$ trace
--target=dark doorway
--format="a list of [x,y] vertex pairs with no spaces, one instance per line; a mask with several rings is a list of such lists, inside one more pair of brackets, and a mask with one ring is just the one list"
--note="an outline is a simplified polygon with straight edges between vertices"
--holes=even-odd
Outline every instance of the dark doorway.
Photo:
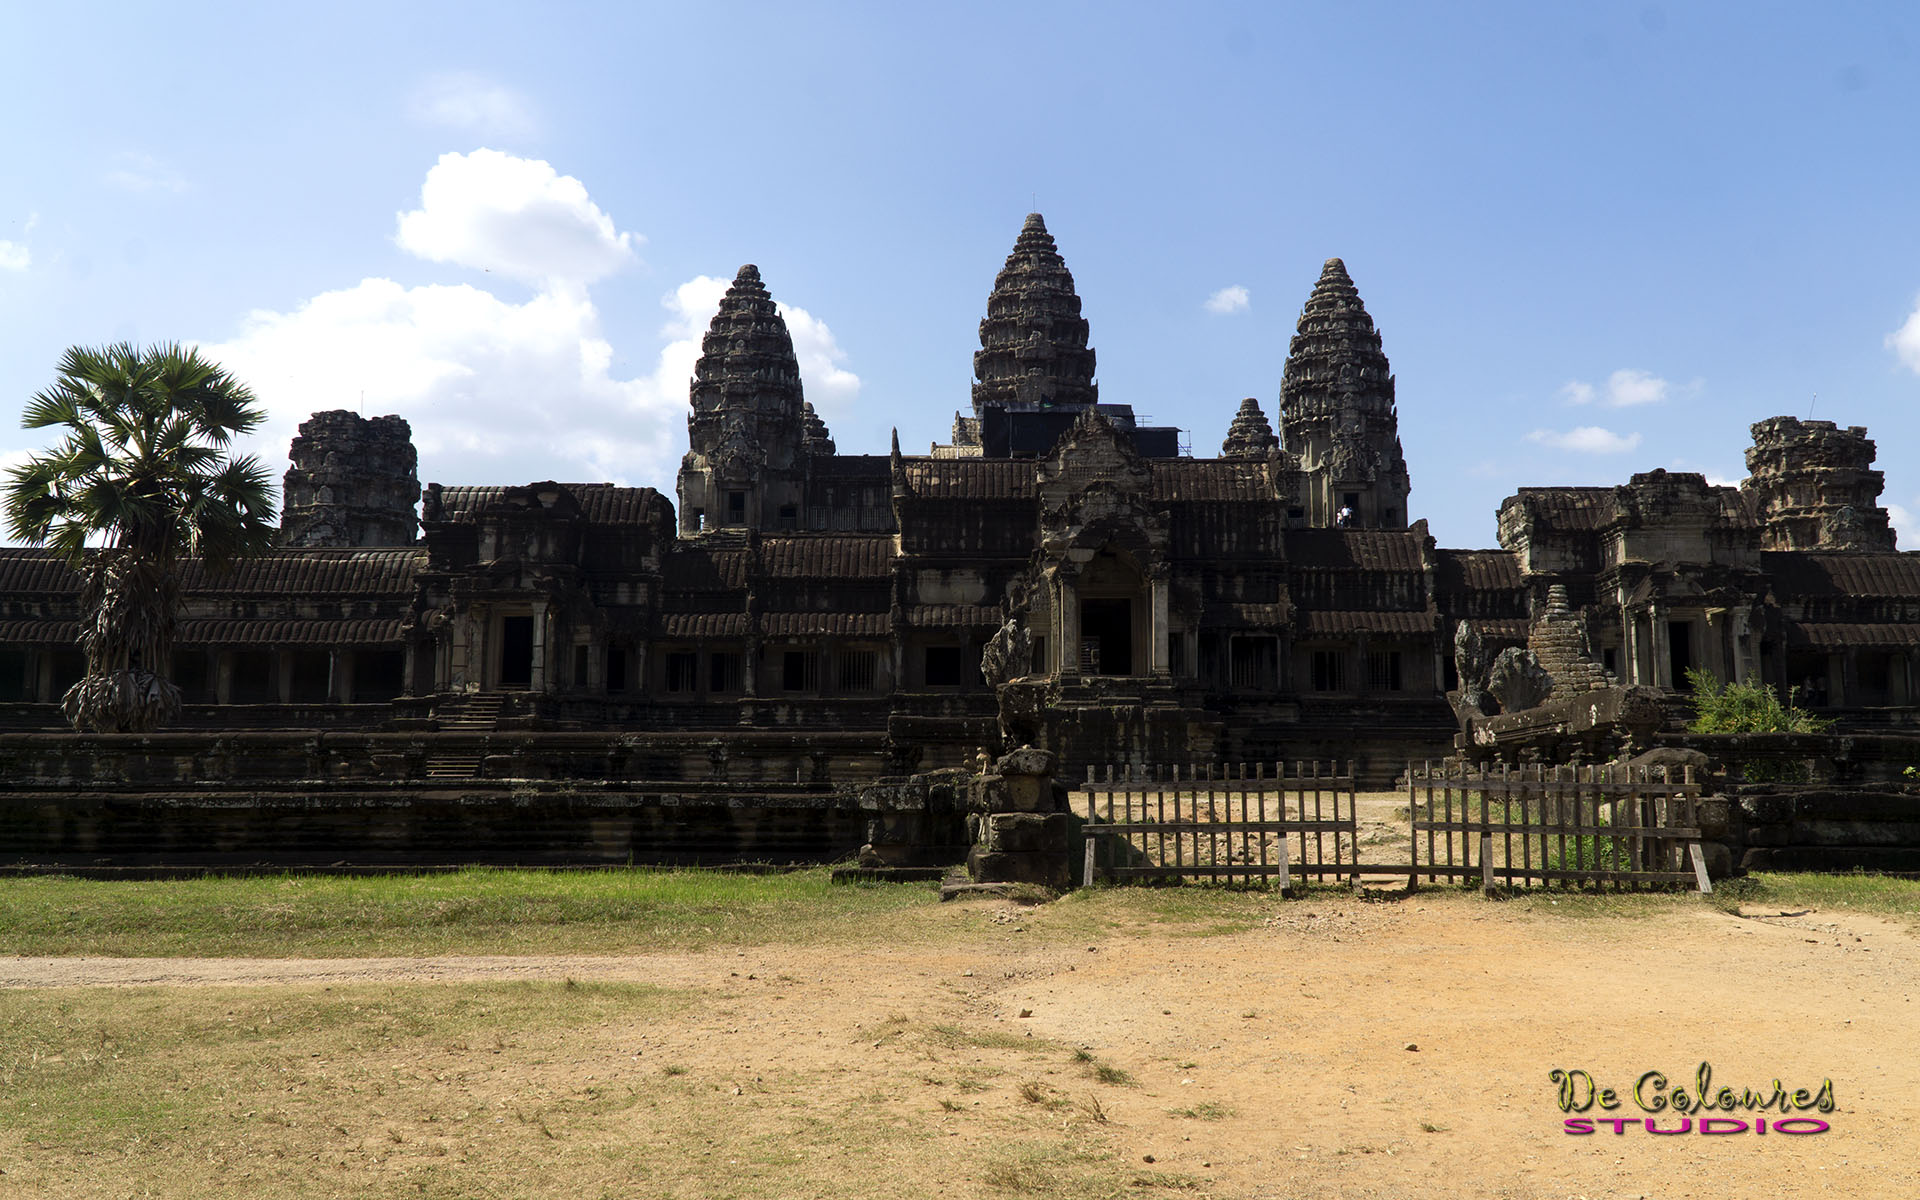
[[1691,648],[1691,622],[1673,621],[1668,625],[1672,687],[1677,690],[1687,689],[1686,673],[1694,664]]
[[533,618],[529,616],[511,616],[502,618],[501,687],[530,687],[531,673],[533,654]]
[[1087,599],[1082,605],[1083,669],[1092,675],[1133,675],[1132,652],[1132,599]]

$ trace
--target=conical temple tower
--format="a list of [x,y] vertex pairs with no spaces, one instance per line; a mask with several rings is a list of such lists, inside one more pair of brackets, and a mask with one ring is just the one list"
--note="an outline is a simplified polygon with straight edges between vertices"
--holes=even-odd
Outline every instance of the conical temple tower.
[[[805,474],[804,451],[811,411],[804,401],[798,365],[788,331],[754,264],[741,267],[705,335],[690,389],[689,449],[678,479],[681,531],[688,534],[717,529],[790,528],[797,524]],[[823,439],[826,429],[814,416],[814,437]]]
[[1340,259],[1329,259],[1300,317],[1284,371],[1281,398],[1282,438],[1286,449],[1301,458],[1304,517],[1312,527],[1406,529],[1410,483],[1398,435],[1393,376],[1378,333]]
[[1267,417],[1255,398],[1250,397],[1243,400],[1223,442],[1220,454],[1221,458],[1262,458],[1279,445],[1279,440],[1275,435]]
[[1088,344],[1089,330],[1072,277],[1039,213],[1028,214],[1011,254],[996,279],[979,332],[982,348],[974,355],[973,407],[978,418],[991,406],[1015,410],[1096,403],[1095,352]]

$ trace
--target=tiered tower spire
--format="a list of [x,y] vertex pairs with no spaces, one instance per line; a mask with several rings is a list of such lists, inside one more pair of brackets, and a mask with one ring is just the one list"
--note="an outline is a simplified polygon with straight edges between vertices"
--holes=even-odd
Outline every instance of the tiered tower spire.
[[1329,259],[1302,312],[1284,370],[1281,398],[1282,438],[1287,449],[1300,457],[1306,485],[1304,516],[1311,526],[1406,529],[1410,483],[1398,435],[1393,376],[1378,332],[1340,258]]
[[1279,442],[1266,415],[1255,398],[1250,397],[1243,400],[1221,448],[1221,458],[1252,458],[1263,457],[1278,446]]
[[689,452],[684,458],[679,481],[682,531],[692,533],[710,529],[777,527],[799,505],[809,409],[804,399],[798,364],[786,325],[754,265],[742,265],[705,334],[690,389]]
[[1089,331],[1073,279],[1039,213],[1029,214],[989,297],[987,315],[979,327],[981,348],[974,356],[973,405],[977,419],[990,406],[1017,410],[1097,403],[1094,350],[1088,345]]

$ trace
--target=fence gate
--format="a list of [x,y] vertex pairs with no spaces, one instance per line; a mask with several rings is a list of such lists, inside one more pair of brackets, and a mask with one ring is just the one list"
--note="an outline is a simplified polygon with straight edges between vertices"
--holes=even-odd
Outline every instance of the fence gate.
[[1499,882],[1512,886],[1593,885],[1632,889],[1690,883],[1703,893],[1712,891],[1701,850],[1697,806],[1701,789],[1690,767],[1674,773],[1667,768],[1628,768],[1623,765],[1499,768],[1436,767],[1431,763],[1408,768],[1408,806],[1412,819],[1410,889],[1422,880],[1478,878],[1484,890]]
[[1085,823],[1084,882],[1149,878],[1279,879],[1282,887],[1290,887],[1294,875],[1353,880],[1358,875],[1354,765],[1312,763],[1173,766],[1162,779],[1143,768],[1089,768],[1088,777],[1072,804]]

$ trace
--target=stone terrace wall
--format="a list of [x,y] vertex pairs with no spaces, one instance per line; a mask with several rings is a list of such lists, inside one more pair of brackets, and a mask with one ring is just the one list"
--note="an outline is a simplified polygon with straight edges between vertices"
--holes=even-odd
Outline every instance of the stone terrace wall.
[[1773,785],[1741,785],[1728,795],[1724,831],[1703,830],[1711,835],[1717,832],[1743,870],[1782,871],[1868,871],[1920,875],[1920,788],[1908,786],[1852,787]]
[[270,733],[122,735],[24,734],[0,736],[0,869],[118,871],[168,868],[435,867],[466,864],[569,865],[652,863],[825,862],[852,856],[867,839],[870,819],[861,791],[880,771],[882,746],[878,737],[732,734],[724,739],[652,734],[606,735],[524,731],[507,733]]

